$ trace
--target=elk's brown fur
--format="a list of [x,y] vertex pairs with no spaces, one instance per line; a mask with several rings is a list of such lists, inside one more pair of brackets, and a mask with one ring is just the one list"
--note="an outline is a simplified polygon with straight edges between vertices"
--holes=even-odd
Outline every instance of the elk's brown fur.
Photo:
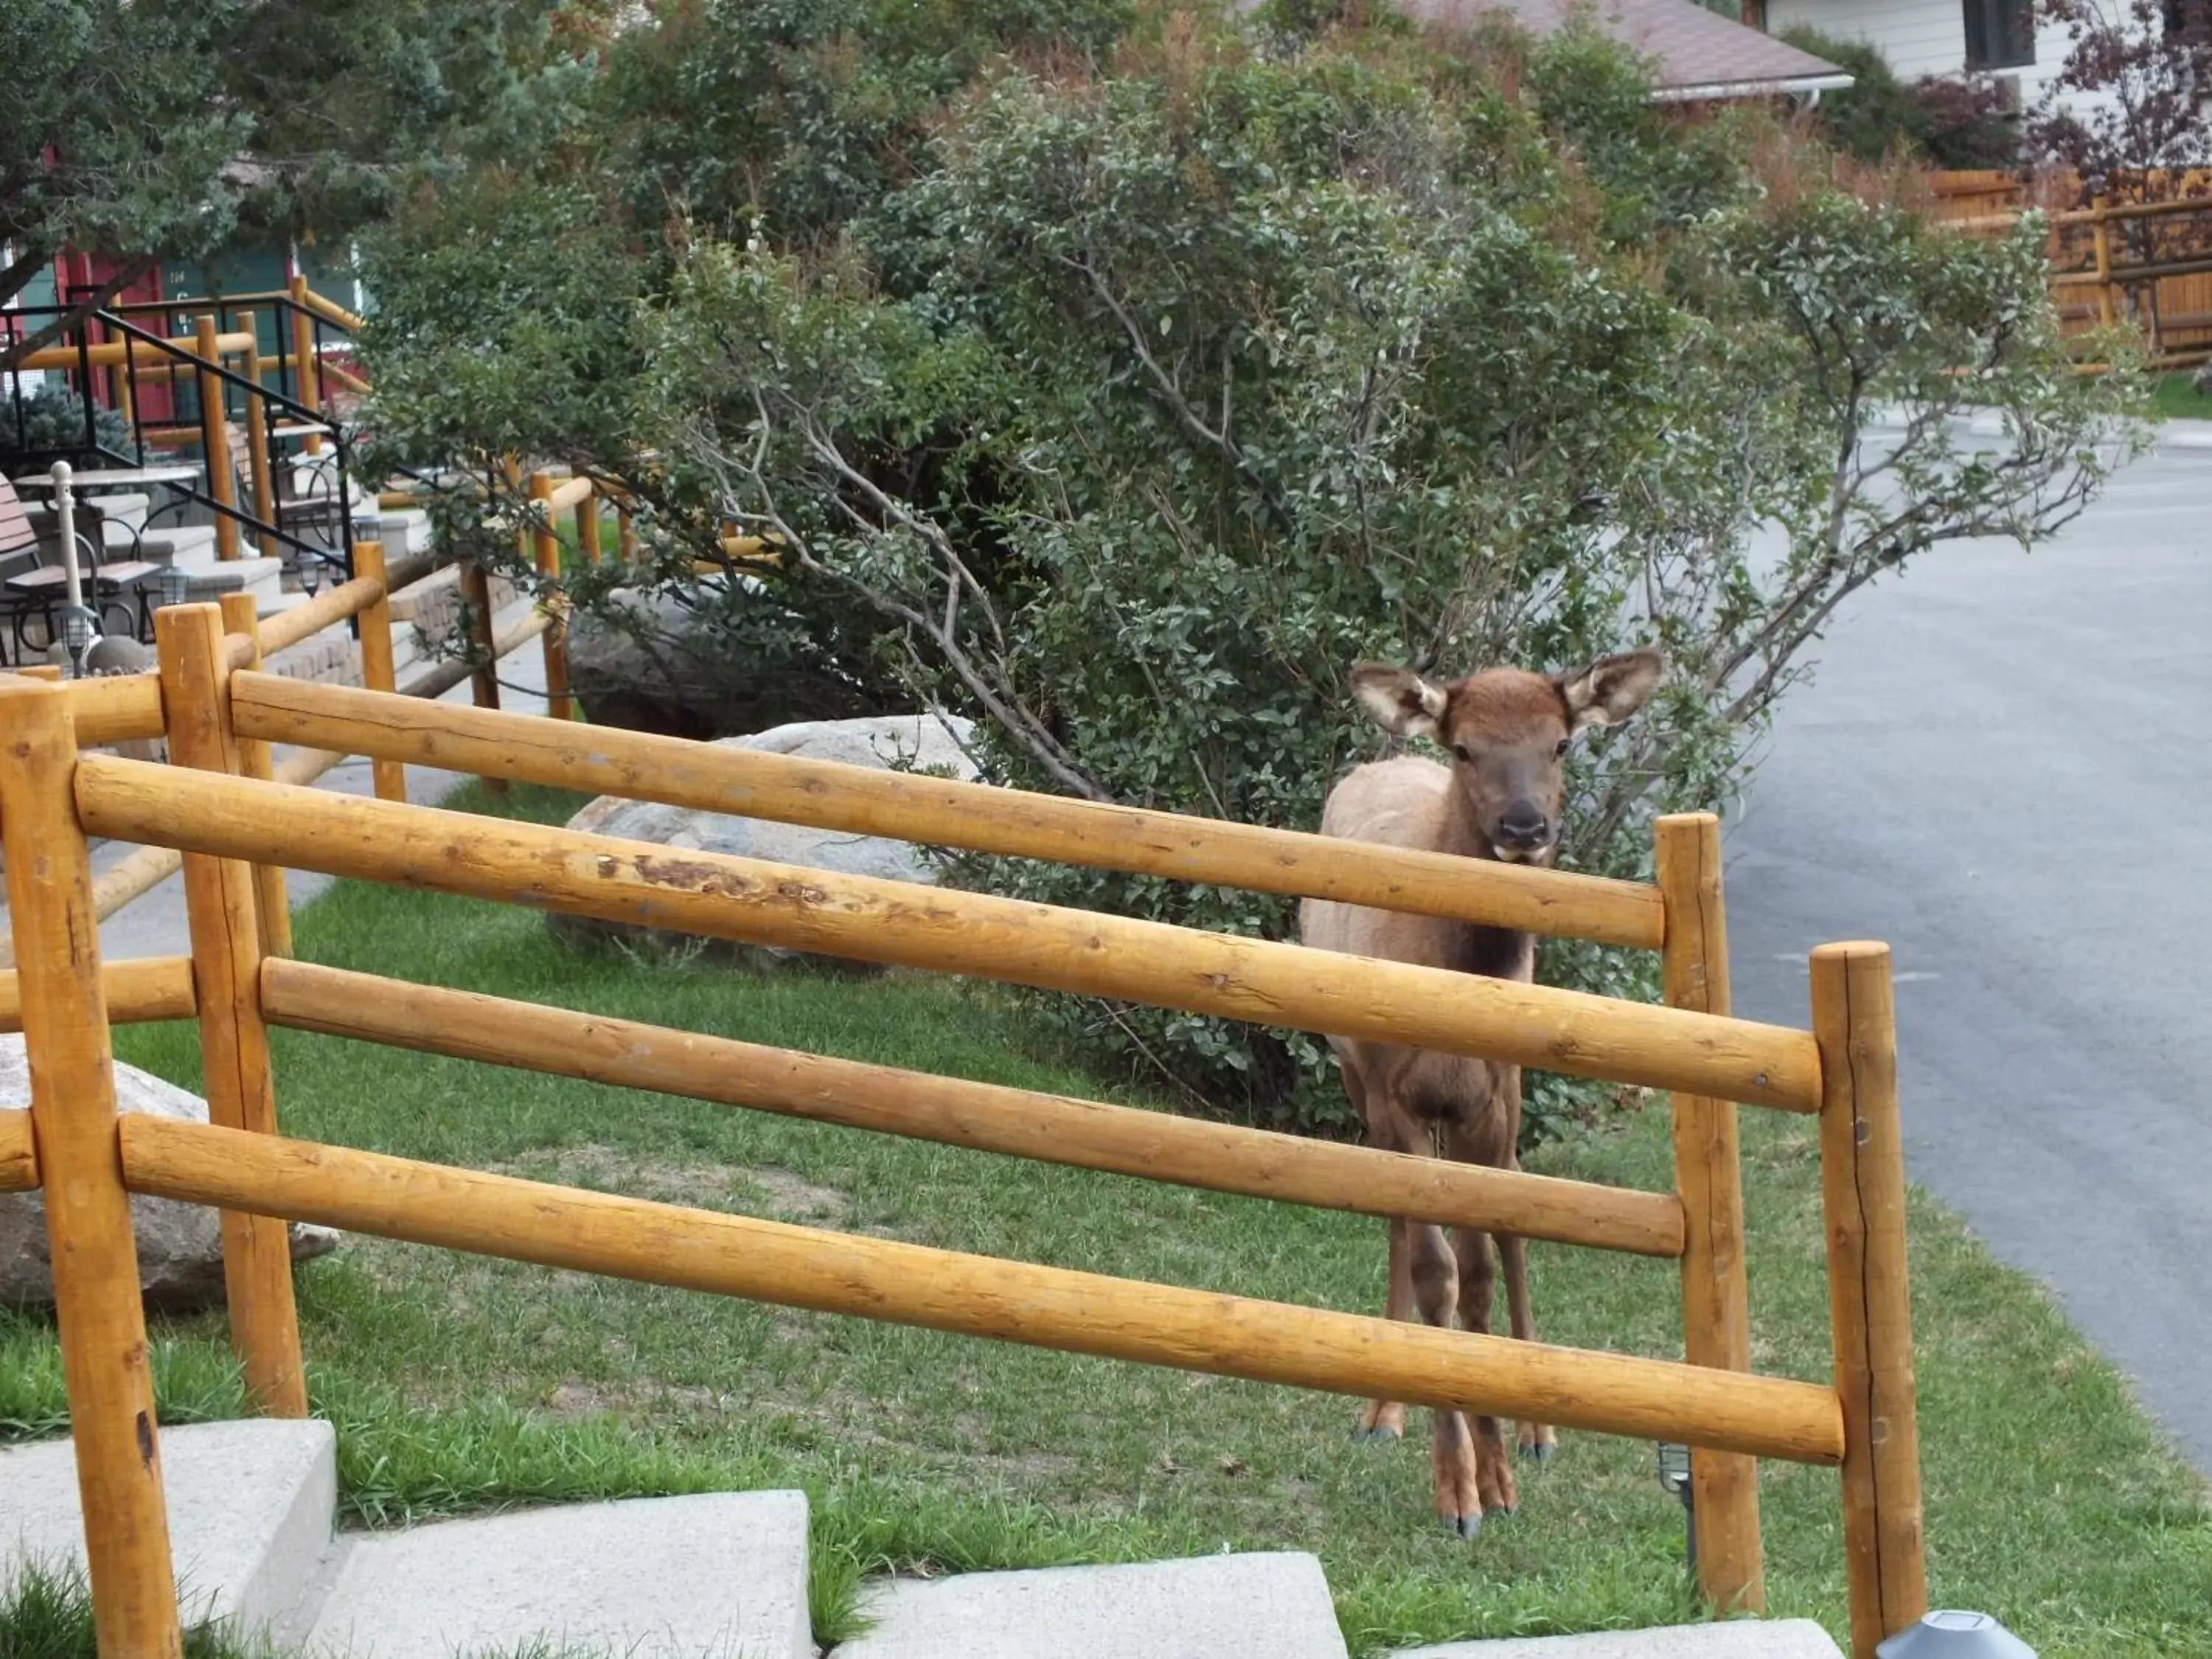
[[[1603,659],[1577,674],[1556,678],[1505,668],[1437,685],[1408,671],[1363,664],[1352,677],[1358,699],[1380,725],[1399,735],[1431,738],[1453,756],[1449,766],[1409,756],[1357,767],[1329,793],[1321,828],[1324,835],[1472,857],[1547,864],[1556,854],[1566,753],[1576,730],[1626,719],[1644,704],[1663,668],[1656,653],[1638,652]],[[1347,1091],[1376,1146],[1515,1169],[1522,1097],[1518,1066],[1386,1044],[1331,1037]],[[1526,981],[1534,975],[1534,939],[1524,933],[1310,899],[1301,905],[1301,939],[1317,948]],[[1488,1233],[1395,1220],[1389,1226],[1389,1317],[1489,1332],[1496,1273]],[[1514,1474],[1496,1418],[1437,1410],[1432,1453],[1437,1512],[1447,1525],[1472,1536],[1487,1510],[1511,1510],[1517,1500]],[[1511,1336],[1534,1340],[1523,1239],[1499,1235]],[[1362,1435],[1394,1439],[1403,1432],[1404,1405],[1376,1400],[1360,1415]],[[1543,1458],[1556,1443],[1549,1425],[1522,1422],[1517,1437],[1523,1455]]]

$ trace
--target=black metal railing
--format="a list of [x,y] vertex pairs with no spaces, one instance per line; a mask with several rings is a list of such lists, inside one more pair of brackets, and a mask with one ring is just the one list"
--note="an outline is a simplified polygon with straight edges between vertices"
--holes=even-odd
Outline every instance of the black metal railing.
[[[138,302],[103,308],[81,319],[53,345],[74,355],[75,366],[61,371],[77,398],[82,426],[63,444],[30,442],[22,375],[11,375],[7,407],[13,422],[15,464],[66,459],[126,467],[148,465],[155,452],[197,443],[210,465],[206,487],[179,481],[163,484],[172,498],[149,514],[182,510],[189,501],[264,549],[283,548],[303,585],[313,588],[331,571],[349,578],[355,514],[351,476],[352,438],[345,425],[296,395],[305,389],[296,354],[284,338],[297,318],[307,319],[313,351],[319,361],[326,343],[325,317],[287,295],[254,296],[252,307],[269,307],[279,331],[276,386],[232,368],[219,352],[212,361],[132,320],[133,316],[158,316],[166,328],[179,315],[213,315],[219,334],[247,303],[210,300]],[[270,482],[269,518],[242,496],[234,477],[228,502],[215,494],[213,461],[218,447],[210,442],[210,423],[228,424],[234,398],[262,401],[263,449],[258,459]],[[284,501],[278,483],[293,466],[275,416],[322,428],[329,447],[328,489]],[[148,418],[139,369],[146,354],[167,362],[172,419],[157,422]],[[9,338],[20,341],[69,307],[26,307],[0,313]],[[117,343],[125,346],[114,369],[123,394],[104,408],[98,392],[106,366],[93,362],[94,346]],[[127,450],[101,430],[103,416],[124,422]],[[336,545],[301,532],[316,522],[336,529]],[[216,409],[200,406],[209,379],[217,386]],[[197,410],[196,422],[181,412],[187,403]]]

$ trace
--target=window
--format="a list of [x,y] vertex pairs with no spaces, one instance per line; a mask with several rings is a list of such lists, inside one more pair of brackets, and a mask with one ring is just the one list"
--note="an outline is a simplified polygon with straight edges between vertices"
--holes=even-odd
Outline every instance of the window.
[[1982,70],[2031,65],[2035,62],[2033,9],[2031,0],[1963,0],[1966,69]]

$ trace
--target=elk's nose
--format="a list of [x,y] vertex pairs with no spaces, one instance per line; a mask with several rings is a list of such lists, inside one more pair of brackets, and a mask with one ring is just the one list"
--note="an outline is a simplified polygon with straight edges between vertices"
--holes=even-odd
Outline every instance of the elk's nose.
[[1523,848],[1540,845],[1548,838],[1549,824],[1546,815],[1530,803],[1520,802],[1510,805],[1501,817],[1498,826],[1499,840],[1508,845]]

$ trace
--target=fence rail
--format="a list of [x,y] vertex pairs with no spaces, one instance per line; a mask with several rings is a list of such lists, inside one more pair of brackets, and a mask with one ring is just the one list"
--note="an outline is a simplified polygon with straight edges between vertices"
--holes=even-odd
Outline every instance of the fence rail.
[[1970,172],[1933,174],[1938,218],[1965,234],[2008,234],[2030,208],[2043,208],[2050,227],[2051,284],[2064,331],[2072,334],[2129,319],[2143,329],[2156,367],[2177,368],[2212,356],[2212,201],[2204,176],[2158,174],[2128,181],[2140,199],[2089,197],[2086,208],[2057,205],[2085,199],[2080,181],[2069,174],[2025,181],[2011,173]]
[[1529,1237],[1674,1258],[1684,1249],[1683,1206],[1674,1196],[1458,1164],[817,1055],[287,960],[270,959],[262,964],[262,1009],[270,1024],[424,1052],[802,1117],[1047,1162],[1313,1206],[1511,1232]]
[[377,1154],[133,1114],[120,1131],[125,1184],[143,1194],[606,1275],[1079,1352],[1419,1404],[1465,1407],[1611,1433],[1668,1438],[1798,1462],[1835,1465],[1844,1455],[1842,1415],[1833,1390],[1817,1384],[1732,1373],[1607,1352],[1570,1349],[1054,1267],[575,1189]]
[[[0,818],[21,971],[0,982],[0,1016],[19,1010],[33,1064],[30,1133],[0,1113],[0,1184],[46,1182],[85,1512],[118,1518],[88,1538],[100,1639],[118,1652],[170,1650],[176,1613],[156,1462],[140,1455],[152,1408],[126,1198],[141,1192],[221,1208],[234,1341],[256,1403],[277,1416],[307,1410],[283,1219],[313,1220],[399,1239],[1085,1353],[1692,1443],[1700,1588],[1723,1608],[1763,1606],[1755,1457],[1840,1465],[1854,1652],[1863,1659],[1925,1608],[1901,1164],[1886,949],[1848,945],[1814,951],[1809,1032],[1730,1017],[1717,821],[1704,816],[1662,822],[1656,888],[1399,854],[1364,845],[696,745],[286,680],[253,672],[210,606],[163,611],[156,720],[171,738],[170,767],[78,750],[77,715],[117,723],[123,694],[0,681],[0,714],[17,738],[0,757]],[[1199,1187],[1679,1259],[1686,1362],[1577,1351],[711,1213],[278,1138],[269,1027],[283,1026]],[[1455,1164],[874,1066],[299,963],[270,947],[258,867],[298,867],[654,927],[1390,1042],[1675,1091],[1676,1193],[1644,1194]],[[1109,916],[305,790],[249,775],[283,742],[903,838],[1415,910],[1662,949],[1668,1006],[1657,1007]],[[1833,1386],[1752,1374],[1734,1101],[1818,1114],[1836,1374]],[[88,834],[174,849],[186,866],[192,960],[98,964]],[[161,1016],[199,1020],[211,1124],[118,1119],[101,1054],[108,1021]],[[556,495],[595,514],[600,495],[538,476],[521,536],[543,561]]]
[[1570,872],[1371,845],[1347,860],[1342,842],[1316,835],[1106,805],[913,774],[868,771],[788,756],[726,749],[642,733],[594,726],[585,742],[575,730],[488,709],[400,708],[356,690],[249,674],[234,680],[234,714],[240,732],[276,742],[325,744],[413,763],[848,832],[1278,894],[1320,898],[1656,951],[1665,942],[1665,903],[1657,888]]
[[[76,771],[76,805],[84,827],[96,836],[501,902],[523,902],[586,917],[882,963],[980,975],[1037,988],[1131,1000],[1237,1019],[1485,1057],[1576,1075],[1811,1112],[1820,1104],[1819,1050],[1808,1033],[1751,1022],[1140,921],[441,811],[268,785],[102,755],[85,755]],[[1348,860],[1366,850],[1342,843]]]

